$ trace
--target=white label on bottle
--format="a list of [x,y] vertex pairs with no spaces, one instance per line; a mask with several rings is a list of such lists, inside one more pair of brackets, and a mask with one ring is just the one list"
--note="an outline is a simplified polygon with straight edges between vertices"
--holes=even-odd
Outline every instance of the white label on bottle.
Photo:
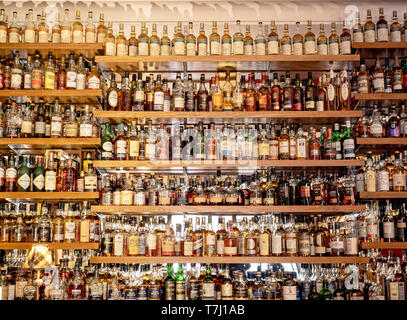
[[320,43],[317,47],[318,54],[321,55],[327,55],[328,53],[328,45],[325,43],[321,44]]
[[265,42],[261,41],[263,42],[256,42],[256,55],[266,55],[266,46]]
[[95,43],[95,32],[93,31],[87,31],[85,34],[85,42],[88,43]]
[[281,46],[281,50],[283,55],[291,55],[291,44],[289,43],[287,44],[282,44]]
[[[2,30],[4,29],[0,30],[0,43],[6,43],[7,41],[7,30]],[[9,42],[11,42],[10,39],[11,32],[9,35]],[[15,34],[14,32],[13,34]]]
[[164,104],[164,92],[160,91],[154,93],[154,105],[160,105],[160,106]]
[[84,74],[78,73],[76,77],[76,89],[78,90],[82,90],[86,89],[86,74]]
[[233,54],[237,55],[238,54],[244,54],[243,43],[243,38],[235,38],[233,41]]
[[[363,32],[361,31],[356,31],[358,32],[354,32],[353,35],[353,42],[363,42]],[[361,30],[360,28],[359,30]]]
[[155,43],[152,43],[151,41],[150,46],[150,56],[159,56],[160,54],[160,44],[159,42]]
[[127,45],[123,43],[119,43],[118,45],[117,43],[117,47],[116,52],[117,56],[127,56],[128,52],[128,50]]
[[35,41],[35,31],[31,29],[25,29],[24,36],[24,41],[27,43],[34,43]]
[[114,250],[113,255],[116,256],[122,256],[123,254],[123,250],[124,238],[123,234],[117,234],[115,235],[114,236],[113,244]]
[[322,101],[318,100],[316,102],[316,111],[324,111],[324,102],[326,101]]
[[280,141],[279,146],[279,150],[280,154],[289,154],[289,141]]
[[55,119],[55,121],[52,120],[54,119],[51,119],[51,135],[56,136],[61,136],[62,126],[61,119],[59,118],[60,119]]
[[68,71],[67,74],[67,87],[70,88],[76,88],[77,74],[75,71]]
[[126,155],[127,153],[127,141],[125,140],[120,140],[116,142],[116,155]]
[[224,241],[223,239],[221,240],[217,240],[216,243],[216,251],[218,255],[223,255],[224,253]]
[[224,249],[224,254],[230,256],[238,255],[237,254],[237,247],[231,247],[225,246]]
[[18,298],[23,298],[24,296],[24,288],[27,284],[29,282],[25,281],[16,281],[15,293],[15,297]]
[[377,28],[377,35],[378,41],[388,41],[388,28]]
[[151,250],[156,250],[157,237],[154,235],[153,234],[149,234],[147,237],[147,245],[150,251]]
[[374,27],[373,29],[367,30],[364,32],[365,40],[367,42],[375,42],[376,38],[375,40],[375,32]]
[[221,297],[232,297],[233,295],[233,288],[232,283],[222,283],[221,286]]
[[14,168],[7,168],[6,171],[6,179],[13,179],[17,177],[17,170]]
[[30,185],[31,180],[30,179],[29,175],[25,173],[19,178],[18,179],[18,185],[19,185],[25,190],[27,190]]
[[61,42],[64,43],[70,43],[71,41],[71,30],[66,29],[62,29],[61,32]]
[[60,32],[56,33],[58,32],[53,32],[52,35],[52,40],[51,38],[52,43],[60,43],[61,41],[61,34]]
[[154,159],[155,157],[155,144],[149,143],[147,143],[146,146],[145,150],[145,154],[148,159]]
[[44,175],[41,174],[39,175],[38,176],[34,178],[33,183],[36,187],[37,189],[41,191],[44,188],[45,184],[45,179]]
[[140,144],[139,140],[130,140],[129,147],[129,156],[134,157],[138,156],[139,154],[139,148]]
[[82,123],[79,128],[79,133],[80,137],[92,137],[92,131],[93,127],[92,124]]
[[134,45],[129,45],[128,49],[129,55],[130,56],[137,56],[138,54],[138,46]]
[[278,54],[279,52],[279,45],[278,40],[277,40],[272,39],[268,41],[268,54]]
[[30,120],[23,120],[21,127],[21,133],[26,133],[31,134],[32,132],[32,121]]
[[350,54],[351,52],[351,44],[350,39],[345,40],[341,41],[340,42],[340,53],[343,54]]
[[85,176],[84,181],[85,186],[85,190],[96,190],[97,188],[97,176]]
[[296,55],[302,55],[303,53],[303,46],[302,42],[296,42],[298,43],[293,43],[293,54]]
[[283,288],[283,300],[296,300],[296,293],[297,289],[295,285],[289,286],[284,285]]
[[400,30],[396,30],[391,32],[391,41],[394,42],[401,42],[401,32]]
[[121,204],[124,205],[132,205],[133,203],[133,191],[131,190],[122,190],[121,193]]
[[404,173],[397,173],[393,174],[393,187],[397,186],[398,187],[405,187],[406,185],[406,177]]
[[112,90],[112,92],[111,90],[108,96],[108,102],[111,107],[116,107],[118,102],[118,94],[116,90]]
[[[20,34],[17,32],[10,32],[9,35],[9,43],[19,43],[20,41]],[[0,42],[5,43],[3,41],[3,34],[4,36],[6,35],[6,31],[4,30],[0,30]]]
[[350,255],[356,255],[358,252],[358,239],[355,237],[347,237],[346,240],[346,247],[345,254]]
[[203,286],[203,298],[210,299],[210,298],[214,299],[215,295],[215,283],[213,282],[209,283],[205,283],[204,281]]
[[212,39],[210,46],[210,54],[213,55],[219,55],[220,53],[220,43],[219,39]]
[[91,89],[99,89],[100,87],[100,81],[99,77],[95,76],[91,76],[88,80],[88,88]]
[[304,41],[304,53],[307,54],[315,54],[315,40],[313,41],[307,40],[309,41]]
[[66,222],[65,225],[65,234],[64,236],[65,240],[74,240],[75,238],[75,229],[76,227],[75,222]]
[[38,34],[38,42],[41,43],[48,43],[48,32],[44,31],[39,31]]
[[10,284],[9,286],[8,284],[8,295],[7,300],[14,300],[15,298],[15,294],[16,286],[14,284]]
[[105,55],[112,56],[116,55],[115,54],[115,50],[116,48],[115,43],[111,42],[106,42],[105,47]]
[[272,254],[281,254],[282,252],[282,242],[281,235],[273,234],[272,237]]
[[329,54],[332,55],[338,55],[339,53],[339,46],[338,42],[333,42],[335,43],[330,43],[329,46]]
[[179,40],[175,39],[174,42],[174,51],[175,55],[185,55],[185,42],[183,40]]
[[286,249],[287,253],[296,253],[297,251],[297,239],[295,238],[291,239],[286,239]]
[[395,237],[395,233],[394,222],[392,221],[386,222],[388,221],[384,222],[383,223],[383,234],[384,238],[390,239]]
[[225,55],[231,55],[231,51],[232,47],[230,42],[223,42],[222,45],[222,53],[220,54]]
[[55,191],[56,189],[56,172],[54,171],[47,171],[45,175],[45,190],[48,191]]
[[35,121],[35,134],[45,134],[45,130],[46,124],[45,122],[41,122],[37,121],[36,123]]
[[388,171],[382,170],[381,169],[378,173],[377,178],[378,181],[377,186],[379,188],[377,188],[379,192],[382,191],[389,191],[389,175]]
[[373,122],[370,127],[371,134],[374,135],[379,135],[381,136],[383,131],[383,127],[382,127],[381,123]]
[[21,70],[18,70],[19,73],[12,73],[11,80],[11,88],[17,88],[17,89],[21,88],[22,78]]
[[83,31],[81,30],[74,30],[73,33],[73,43],[83,43]]

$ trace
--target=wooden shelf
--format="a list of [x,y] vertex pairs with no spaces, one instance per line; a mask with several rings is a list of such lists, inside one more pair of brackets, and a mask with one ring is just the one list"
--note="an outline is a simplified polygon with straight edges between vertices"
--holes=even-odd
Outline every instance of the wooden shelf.
[[15,50],[19,51],[21,53],[33,54],[38,50],[44,59],[49,52],[55,55],[59,56],[63,54],[68,56],[71,51],[74,51],[76,55],[83,54],[87,58],[92,58],[99,52],[97,51],[103,50],[103,44],[95,43],[33,43],[0,43],[0,54],[5,55]]
[[237,168],[241,167],[244,168],[248,166],[253,167],[357,167],[364,164],[364,160],[252,160],[230,161],[231,162],[223,161],[177,161],[149,161],[127,160],[122,161],[116,160],[95,160],[92,165],[96,168],[156,168],[192,167],[207,168],[213,168],[222,167]]
[[208,72],[220,70],[238,70],[241,72],[262,71],[270,69],[275,70],[296,70],[300,71],[323,70],[329,70],[331,66],[336,70],[340,70],[345,62],[360,62],[360,55],[356,54],[351,55],[257,55],[247,56],[243,55],[227,56],[96,56],[95,61],[103,68],[112,71],[122,72],[123,70],[136,71],[184,72],[184,64],[186,64],[187,72]]
[[100,146],[101,140],[100,138],[0,138],[0,148],[3,146],[8,146],[14,149],[44,149],[48,148],[59,147],[65,149],[95,148]]
[[360,192],[360,198],[365,199],[406,199],[407,197],[407,191],[402,192],[390,191],[388,192]]
[[361,245],[362,249],[407,249],[407,242],[376,242],[372,243],[366,242],[362,242]]
[[393,42],[389,41],[391,42],[352,42],[352,47],[355,49],[407,49],[407,42]]
[[0,250],[21,249],[23,249],[30,250],[32,246],[46,246],[50,249],[71,249],[69,250],[78,249],[91,249],[95,250],[99,249],[99,243],[97,242],[83,243],[56,243],[58,242],[50,243],[37,243],[39,242],[31,243],[14,242],[8,243],[1,243],[0,241]]
[[0,199],[16,199],[39,200],[77,200],[98,199],[99,197],[99,192],[0,192]]
[[39,98],[43,98],[44,102],[49,102],[54,101],[57,97],[61,103],[70,102],[84,103],[95,104],[99,102],[97,98],[102,96],[102,90],[100,89],[88,90],[90,89],[82,90],[69,89],[61,90],[51,90],[41,89],[37,90],[31,89],[23,89],[19,90],[10,89],[0,90],[0,98],[19,97],[37,97],[38,99],[32,99],[38,102]]
[[251,213],[269,213],[273,212],[288,213],[343,213],[360,212],[364,211],[366,207],[364,205],[342,206],[262,206],[230,206],[226,205],[222,206],[144,206],[101,206],[91,206],[91,210],[94,212],[103,213],[130,213],[141,214],[150,213],[161,214],[174,213],[172,214],[181,213],[240,213],[244,214]]
[[359,145],[406,145],[407,143],[407,138],[399,137],[389,137],[385,138],[357,138],[356,143]]
[[241,119],[245,121],[250,120],[257,120],[257,122],[263,122],[269,119],[284,119],[291,123],[299,122],[306,123],[333,123],[350,119],[362,117],[362,110],[346,111],[326,111],[322,112],[314,111],[275,111],[229,112],[179,112],[173,111],[169,112],[145,111],[109,111],[95,110],[94,114],[96,118],[101,118],[112,121],[117,123],[122,121],[127,122],[136,119],[153,119],[159,122],[171,122],[175,119],[188,119],[188,122],[199,120],[212,121],[222,123],[226,119]]
[[218,257],[186,257],[182,256],[178,257],[177,256],[163,257],[164,256],[156,257],[135,256],[133,257],[124,256],[126,257],[91,257],[89,262],[95,264],[108,263],[131,264],[133,263],[148,264],[185,263],[211,263],[232,264],[255,263],[266,263],[270,264],[283,263],[299,263],[322,264],[340,264],[369,263],[369,257],[355,257],[351,256],[335,257],[328,256],[324,257],[271,257],[267,256],[263,257],[257,256],[252,257],[250,256],[236,256],[230,257],[226,256]]
[[407,93],[356,93],[355,98],[357,100],[363,100],[367,101],[376,100],[407,100]]

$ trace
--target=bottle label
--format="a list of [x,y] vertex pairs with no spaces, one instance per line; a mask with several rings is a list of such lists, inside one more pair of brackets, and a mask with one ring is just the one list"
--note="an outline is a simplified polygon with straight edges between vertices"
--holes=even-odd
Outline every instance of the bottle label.
[[295,285],[291,286],[285,286],[287,285],[283,286],[283,300],[296,300],[297,298],[297,289]]
[[70,88],[76,88],[77,74],[75,71],[68,71],[67,74],[67,87]]
[[362,42],[364,41],[363,34],[363,30],[359,28],[353,30],[353,42]]
[[302,55],[303,53],[303,45],[302,41],[298,42],[297,43],[295,39],[293,42],[293,55]]
[[170,54],[170,42],[167,40],[162,40],[161,43],[161,56],[169,56]]
[[389,35],[389,31],[387,27],[387,24],[377,24],[377,41],[388,41]]
[[176,296],[176,300],[185,300],[185,281],[181,281],[177,280],[176,282],[175,289]]
[[86,219],[87,220],[82,220],[80,224],[80,242],[89,242],[90,238],[89,239],[90,231],[90,221]]
[[130,43],[129,42],[128,51],[129,56],[137,56],[138,54],[138,45]]
[[304,42],[304,53],[307,54],[315,54],[315,38],[313,37],[305,37]]
[[289,41],[281,41],[281,51],[283,55],[291,55],[291,42]]
[[279,54],[279,46],[278,37],[269,37],[267,45],[268,45],[267,50],[268,48],[268,54]]
[[97,176],[85,176],[84,181],[85,186],[85,190],[96,190],[97,188]]
[[255,40],[256,55],[266,55],[266,44],[265,39],[258,39],[260,40]]
[[96,34],[95,34],[94,30],[90,31],[86,31],[85,34],[85,42],[88,43],[95,43],[95,38]]
[[123,254],[124,237],[123,234],[115,234],[113,240],[113,245],[114,249],[113,254],[115,256],[122,256]]
[[118,94],[116,90],[112,90],[112,92],[111,90],[108,96],[108,102],[111,107],[115,108],[117,107],[118,99]]
[[75,238],[75,231],[76,227],[75,222],[66,222],[65,225],[65,240],[74,240]]
[[204,281],[203,286],[203,299],[214,299],[215,297],[215,284],[213,282],[209,283],[205,283]]
[[405,286],[404,282],[395,282],[391,281],[389,286],[390,292],[390,300],[405,300]]
[[193,254],[193,242],[191,241],[185,241],[184,244],[184,256],[192,256]]
[[383,237],[389,239],[391,239],[395,237],[395,233],[394,222],[392,221],[388,222],[383,222]]
[[45,177],[45,190],[48,191],[56,191],[56,172],[54,171],[47,171]]
[[105,55],[112,56],[116,55],[115,54],[115,47],[116,49],[115,43],[111,42],[106,42],[105,47]]
[[93,126],[92,124],[82,123],[81,125],[80,123],[79,133],[80,137],[92,137],[92,132]]
[[86,87],[86,74],[78,73],[76,79],[76,89],[79,90],[84,90]]
[[184,39],[180,38],[175,38],[174,41],[174,54],[177,55],[185,55],[185,43]]
[[39,175],[38,176],[34,178],[33,183],[36,188],[40,191],[44,189],[45,183],[45,179],[44,175],[41,174]]
[[357,255],[358,253],[358,239],[355,237],[347,237],[345,240],[346,244],[346,248],[345,253],[347,255]]
[[23,120],[22,122],[21,129],[21,133],[25,133],[30,134],[32,133],[32,121],[30,120]]
[[22,189],[27,190],[29,188],[31,181],[31,180],[28,174],[24,173],[23,175],[18,178],[18,184]]
[[282,240],[281,235],[277,234],[273,234],[272,236],[272,240],[271,245],[272,243],[272,249],[271,247],[272,254],[281,254],[282,252]]
[[223,40],[222,41],[221,50],[222,53],[220,54],[225,55],[231,55],[232,51],[232,45],[230,40],[229,39],[225,39]]
[[406,178],[405,174],[401,173],[394,173],[393,176],[393,187],[406,187]]
[[329,44],[329,54],[332,55],[338,55],[339,53],[339,43],[336,41],[331,41]]
[[126,44],[124,43],[118,43],[117,46],[116,51],[116,55],[119,56],[127,56],[128,54],[128,48]]
[[230,256],[238,255],[237,254],[237,248],[236,246],[232,247],[228,246],[225,246],[224,249],[224,254]]
[[[195,56],[196,54],[196,44],[194,40],[187,40],[186,45],[186,52],[187,56]],[[206,42],[204,43],[198,43],[198,54],[201,55],[206,55]]]
[[243,38],[241,37],[235,37],[233,40],[233,54],[238,55],[244,54],[243,43]]
[[83,31],[81,30],[73,30],[73,37],[72,42],[75,43],[82,43],[83,41]]
[[351,40],[350,36],[346,36],[348,37],[342,37],[340,41],[340,53],[343,54],[350,54],[351,52]]

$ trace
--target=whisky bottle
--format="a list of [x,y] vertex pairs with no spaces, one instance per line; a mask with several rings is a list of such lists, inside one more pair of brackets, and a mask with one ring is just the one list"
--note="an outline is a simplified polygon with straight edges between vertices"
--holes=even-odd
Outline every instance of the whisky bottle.
[[138,54],[138,40],[136,36],[135,27],[135,25],[132,25],[131,28],[130,39],[129,37],[128,44],[128,55],[131,56],[137,56]]
[[35,27],[33,19],[33,10],[31,9],[29,9],[28,17],[26,23],[24,27],[24,42],[27,43],[34,43],[35,41]]
[[206,90],[205,83],[205,74],[201,74],[200,81],[200,85],[196,96],[197,106],[197,111],[209,111],[209,101],[208,91]]
[[385,42],[389,41],[389,31],[387,22],[385,19],[384,14],[384,10],[383,8],[379,8],[379,18],[376,24],[377,30],[377,41],[380,42]]
[[147,34],[146,26],[145,22],[142,22],[141,25],[141,32],[138,38],[139,51],[139,55],[142,56],[148,56],[149,54],[149,38]]
[[222,99],[223,101],[222,111],[233,111],[233,88],[232,84],[230,80],[230,72],[228,69],[226,72],[226,77],[224,85],[222,89],[223,97]]
[[116,44],[115,37],[113,33],[112,27],[112,23],[113,22],[109,21],[108,26],[107,33],[103,40],[105,55],[109,56],[113,56],[116,55]]
[[76,12],[76,16],[74,24],[72,26],[72,42],[75,43],[83,43],[83,26],[81,22],[80,13],[80,12],[78,9]]
[[280,50],[279,45],[279,37],[277,31],[276,33],[277,28],[276,30],[275,20],[272,20],[271,23],[270,29],[270,33],[268,34],[267,43],[267,54],[279,54]]
[[292,46],[291,39],[288,28],[288,24],[284,24],[284,33],[282,38],[281,39],[281,54],[284,55],[291,55],[292,53]]
[[299,30],[300,26],[300,22],[296,22],[296,33],[293,37],[293,55],[302,55],[304,51],[303,47],[304,45],[304,39]]
[[328,53],[328,40],[324,32],[324,24],[320,24],[320,33],[317,40],[317,51],[318,55],[327,55]]
[[52,192],[56,191],[56,172],[54,160],[54,153],[51,153],[49,159],[48,158],[47,168],[45,172],[45,183],[44,190],[47,192]]
[[174,40],[173,38],[174,44],[174,55],[184,55],[186,54],[186,50],[185,37],[183,33],[182,32],[182,22],[179,21],[178,23],[177,21],[176,34],[174,34]]
[[339,37],[336,31],[336,24],[337,23],[333,22],[331,24],[331,34],[329,37],[329,54],[332,55],[338,55],[339,53]]
[[71,52],[70,56],[69,63],[67,71],[67,80],[66,85],[67,89],[76,89],[77,81],[77,68],[75,62],[75,57],[73,52]]
[[152,33],[149,39],[149,55],[152,56],[159,56],[160,54],[160,39],[157,34],[157,26],[158,25],[154,24],[152,26]]
[[71,31],[71,25],[69,19],[69,9],[65,9],[64,14],[64,18],[61,27],[61,43],[71,43],[72,34]]
[[[189,56],[195,56],[196,54],[197,39],[196,38],[193,31],[193,23],[189,22],[188,26],[189,30],[189,32],[186,36],[185,43],[186,41],[186,55]],[[206,50],[204,54],[203,51],[203,46],[201,47],[202,51],[201,53],[199,50],[199,39],[203,40],[202,39],[201,32],[203,28],[201,23],[201,28],[199,37],[198,38],[198,55],[206,55]]]
[[127,70],[122,78],[122,82],[121,83],[122,85],[120,90],[118,93],[118,110],[123,111],[131,111],[132,108],[131,103],[131,90],[129,80],[129,73]]
[[363,26],[360,21],[360,11],[356,12],[356,22],[354,25],[352,29],[352,36],[353,42],[362,42],[364,41]]
[[251,38],[250,26],[248,23],[246,26],[245,38],[244,36],[243,43],[244,55],[253,55],[254,49],[254,42],[252,36]]
[[44,190],[45,184],[45,170],[43,166],[43,158],[38,156],[36,166],[34,170],[33,177],[33,191],[35,192],[39,192]]
[[220,55],[221,51],[220,41],[221,42],[220,36],[217,31],[217,23],[218,22],[214,21],[212,23],[212,32],[209,37],[210,49],[210,55]]
[[312,21],[310,20],[308,20],[307,25],[307,32],[304,36],[304,54],[315,54],[316,52],[316,46],[315,35],[312,31]]
[[[7,38],[8,28],[5,15],[5,10],[3,9],[1,9],[0,20],[0,43],[7,43]],[[13,21],[14,19],[14,12],[13,14]],[[15,16],[17,14],[16,12]]]
[[231,55],[232,53],[232,37],[230,36],[229,29],[229,24],[225,22],[224,25],[224,33],[221,39],[221,55]]
[[49,31],[48,27],[45,22],[46,18],[45,12],[43,11],[41,16],[41,20],[39,25],[38,26],[38,43],[48,43],[49,39]]
[[10,88],[13,89],[21,89],[22,83],[23,68],[22,67],[20,63],[19,53],[17,50],[14,57],[14,62],[13,66],[11,70],[11,79]]
[[116,38],[116,55],[119,56],[127,56],[128,54],[128,45],[127,40],[124,35],[124,24],[122,23],[120,23],[119,28],[119,33],[117,37]]
[[53,90],[55,89],[56,82],[56,78],[54,64],[53,58],[52,54],[49,54],[48,57],[48,61],[45,69],[44,76],[44,89],[48,89]]
[[376,40],[375,25],[372,19],[371,9],[367,9],[367,12],[366,21],[364,25],[364,38],[365,42],[375,42]]
[[113,73],[112,72],[110,86],[107,92],[107,110],[112,111],[117,110],[118,108],[118,90],[117,85],[115,79],[115,74]]
[[219,86],[219,75],[217,72],[215,79],[215,85],[212,89],[211,99],[212,105],[212,111],[222,111],[223,103],[223,94]]
[[[11,23],[7,30],[8,38],[8,42],[11,43],[19,43],[20,41],[20,28],[17,23],[17,12],[13,12],[13,15]],[[4,31],[4,29],[2,24],[0,24],[0,41],[2,44],[3,40],[2,42]]]
[[30,170],[28,167],[28,156],[23,156],[23,160],[21,165],[20,166],[17,171],[17,189],[19,192],[23,192],[30,191],[31,180],[30,175]]
[[97,36],[97,43],[104,43],[104,39],[106,36],[108,32],[107,28],[105,25],[104,18],[104,14],[102,13],[100,13],[99,23],[96,30]]
[[164,25],[163,28],[162,36],[160,40],[160,48],[161,56],[167,56],[171,55],[171,42],[168,36],[168,29],[167,25]]
[[241,31],[241,29],[240,20],[237,20],[236,23],[237,30],[233,36],[233,54],[236,55],[243,55],[244,53],[244,37]]
[[255,49],[256,55],[266,55],[266,39],[264,34],[264,30],[262,22],[259,22],[258,25],[258,31],[257,35],[255,39]]
[[96,41],[96,29],[93,20],[93,13],[94,12],[90,11],[88,13],[88,21],[85,27],[85,43],[95,43]]
[[61,41],[61,28],[60,19],[60,15],[58,12],[56,20],[52,27],[51,36],[51,42],[54,43],[60,43]]
[[348,28],[346,28],[345,21],[343,21],[343,29],[342,33],[340,37],[340,54],[351,54],[351,35]]
[[259,111],[270,111],[270,93],[268,87],[268,82],[267,77],[265,72],[263,72],[262,75],[262,84],[259,90],[258,91],[258,107]]

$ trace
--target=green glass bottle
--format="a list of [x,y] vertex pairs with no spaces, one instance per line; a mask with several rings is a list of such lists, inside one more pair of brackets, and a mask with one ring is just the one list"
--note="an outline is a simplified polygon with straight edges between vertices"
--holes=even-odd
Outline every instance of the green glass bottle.
[[316,281],[312,281],[311,284],[311,291],[308,297],[308,300],[313,301],[317,301],[321,300],[320,297],[320,296],[316,289]]
[[214,300],[215,298],[215,283],[211,273],[211,269],[210,265],[207,265],[206,270],[206,274],[203,280],[203,289],[202,300]]
[[175,280],[175,299],[178,300],[185,300],[185,278],[182,264],[180,264],[178,268],[177,274]]
[[167,269],[167,274],[165,279],[164,280],[164,288],[165,300],[175,300],[175,283],[173,266],[172,264],[168,264]]
[[37,161],[36,166],[33,173],[33,191],[35,192],[39,192],[44,191],[45,183],[45,169],[43,165],[43,159],[42,157],[38,157]]
[[321,300],[331,300],[332,298],[332,293],[328,288],[328,283],[327,279],[323,279],[323,287],[319,294]]
[[102,148],[101,159],[104,160],[113,160],[113,142],[112,144],[113,139],[113,135],[112,135],[110,123],[105,123],[105,128],[103,132],[101,142]]
[[23,192],[30,191],[31,180],[30,177],[30,170],[28,166],[28,159],[27,161],[28,156],[23,156],[23,160],[22,163],[18,169],[17,174],[17,180],[18,190],[19,192]]

